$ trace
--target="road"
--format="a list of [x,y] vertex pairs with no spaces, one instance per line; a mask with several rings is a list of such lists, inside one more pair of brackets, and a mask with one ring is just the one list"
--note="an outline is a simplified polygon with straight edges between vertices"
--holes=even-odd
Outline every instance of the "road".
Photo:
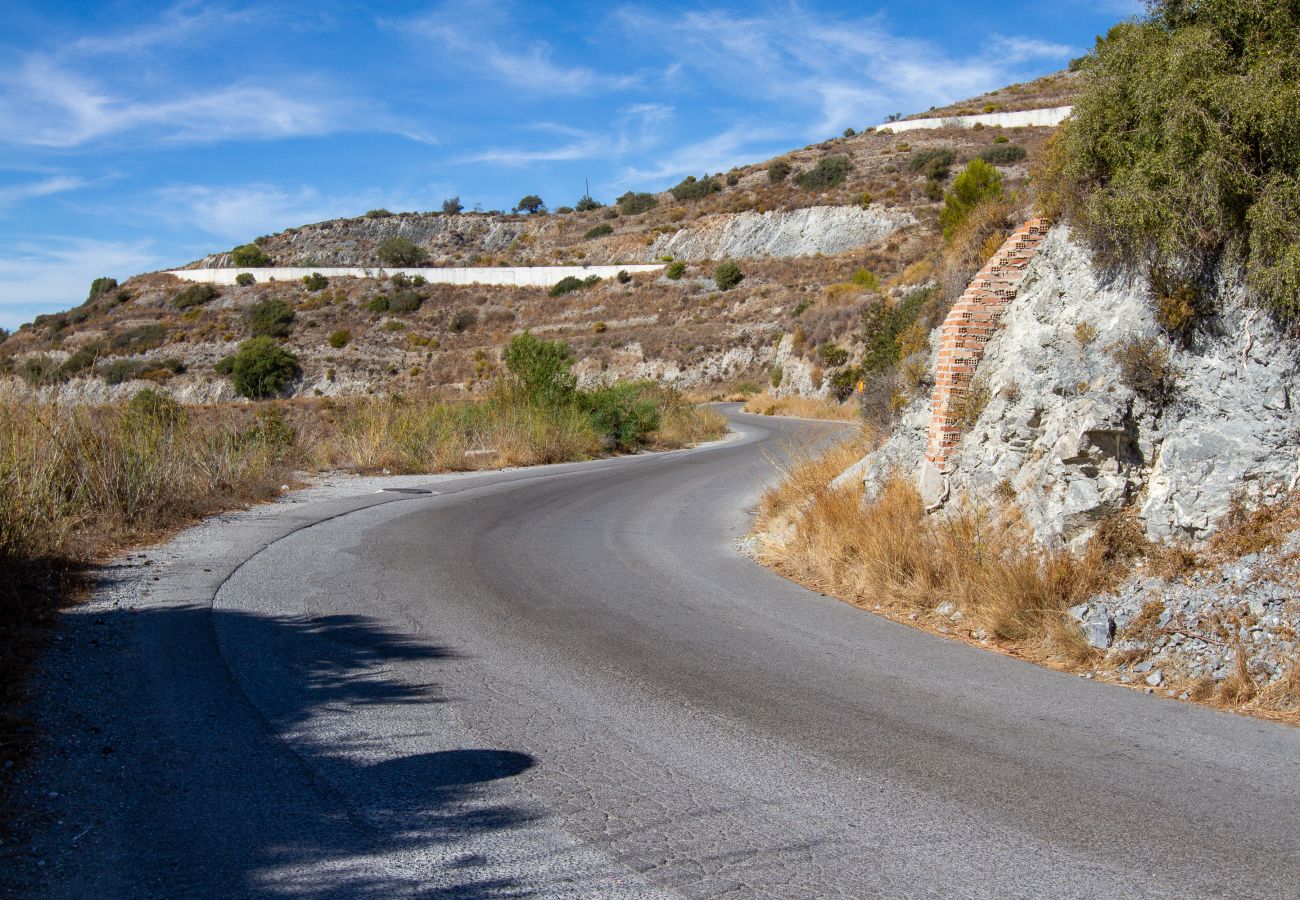
[[770,458],[838,427],[736,414],[733,439],[691,451],[428,480],[425,493],[387,493],[261,508],[200,526],[142,564],[124,566],[104,598],[72,617],[45,675],[50,748],[29,790],[34,806],[25,846],[2,861],[24,893],[52,896],[805,897],[862,896],[1300,896],[1300,732],[1057,673],[887,621],[784,581],[736,552],[761,488],[777,475]]

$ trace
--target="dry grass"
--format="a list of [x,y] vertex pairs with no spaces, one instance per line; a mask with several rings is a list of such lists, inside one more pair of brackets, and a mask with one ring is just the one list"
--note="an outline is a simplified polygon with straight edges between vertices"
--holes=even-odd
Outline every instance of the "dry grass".
[[762,415],[845,421],[857,421],[861,418],[858,406],[851,404],[843,404],[821,399],[794,395],[775,397],[766,392],[747,398],[744,411]]

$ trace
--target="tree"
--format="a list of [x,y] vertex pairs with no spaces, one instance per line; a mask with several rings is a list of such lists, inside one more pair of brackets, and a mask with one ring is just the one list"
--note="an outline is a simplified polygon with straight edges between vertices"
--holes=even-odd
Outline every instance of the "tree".
[[1248,284],[1264,304],[1286,317],[1300,315],[1300,115],[1300,4],[1270,0],[1152,0],[1147,19],[1115,25],[1079,68],[1083,89],[1070,116],[1053,137],[1034,181],[1045,213],[1067,219],[1103,255],[1132,264],[1153,264],[1208,282],[1213,269],[1245,269]]
[[443,200],[441,208],[444,215],[457,215],[461,213],[464,208],[460,201],[458,195],[450,198]]
[[383,264],[393,266],[420,266],[427,260],[427,252],[404,236],[398,235],[389,238],[382,242],[376,253]]
[[634,215],[646,212],[658,206],[658,200],[653,194],[646,192],[633,192],[629,191],[617,198],[617,203],[623,215]]
[[117,288],[118,286],[116,279],[109,277],[100,277],[94,279],[91,284],[88,296],[87,302],[93,301],[99,296]]
[[525,195],[519,202],[516,208],[515,212],[524,212],[530,214],[542,213],[546,211],[546,207],[544,202],[538,195]]
[[954,179],[951,190],[944,195],[944,207],[939,218],[945,238],[950,238],[970,214],[972,210],[982,202],[1002,196],[1002,181],[997,169],[983,160],[977,158],[970,161],[965,169]]
[[271,259],[257,244],[251,243],[236,247],[231,251],[230,259],[232,266],[240,268],[254,268],[267,267],[271,265]]
[[235,389],[243,396],[254,399],[264,398],[281,392],[301,372],[296,356],[282,348],[270,337],[254,337],[241,344],[231,363],[231,372]]
[[603,204],[588,195],[584,195],[575,205],[576,211],[592,211],[603,207]]
[[576,378],[571,371],[574,360],[573,352],[566,343],[541,340],[526,331],[511,340],[504,353],[504,363],[515,383],[516,388],[528,402],[538,405],[554,407],[573,402],[576,390]]

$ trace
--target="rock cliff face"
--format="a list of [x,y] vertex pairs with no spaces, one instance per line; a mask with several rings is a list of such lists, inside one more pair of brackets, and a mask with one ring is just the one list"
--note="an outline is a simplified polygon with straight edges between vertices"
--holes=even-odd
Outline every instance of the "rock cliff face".
[[916,221],[912,214],[876,206],[867,208],[836,206],[821,206],[789,211],[748,212],[710,217],[672,234],[659,237],[646,255],[649,262],[667,255],[686,261],[709,259],[810,256],[818,253],[832,255],[876,242],[903,226]]
[[[1203,539],[1226,513],[1234,497],[1270,498],[1295,485],[1300,457],[1300,416],[1291,403],[1300,362],[1294,346],[1266,316],[1250,307],[1238,290],[1225,289],[1219,315],[1203,324],[1189,348],[1175,347],[1161,334],[1155,322],[1149,286],[1144,280],[1100,272],[1062,226],[1047,235],[1016,296],[1010,303],[976,373],[976,384],[989,399],[958,445],[940,503],[996,498],[1015,501],[1040,539],[1048,543],[1078,542],[1105,516],[1132,505],[1152,538]],[[921,468],[931,410],[929,397],[909,406],[888,442],[840,478],[861,478],[870,492],[890,470],[914,476]],[[1175,372],[1173,398],[1159,405],[1136,391],[1117,360],[1117,349],[1133,339],[1149,339],[1152,347],[1164,348]]]

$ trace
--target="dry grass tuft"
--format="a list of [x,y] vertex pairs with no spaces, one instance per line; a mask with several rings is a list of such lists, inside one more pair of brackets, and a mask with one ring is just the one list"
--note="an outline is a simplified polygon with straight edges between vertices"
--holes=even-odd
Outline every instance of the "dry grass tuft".
[[774,397],[766,391],[748,398],[743,411],[760,415],[792,417],[841,421],[858,421],[861,417],[859,408],[853,404],[843,404],[816,398],[793,395]]

